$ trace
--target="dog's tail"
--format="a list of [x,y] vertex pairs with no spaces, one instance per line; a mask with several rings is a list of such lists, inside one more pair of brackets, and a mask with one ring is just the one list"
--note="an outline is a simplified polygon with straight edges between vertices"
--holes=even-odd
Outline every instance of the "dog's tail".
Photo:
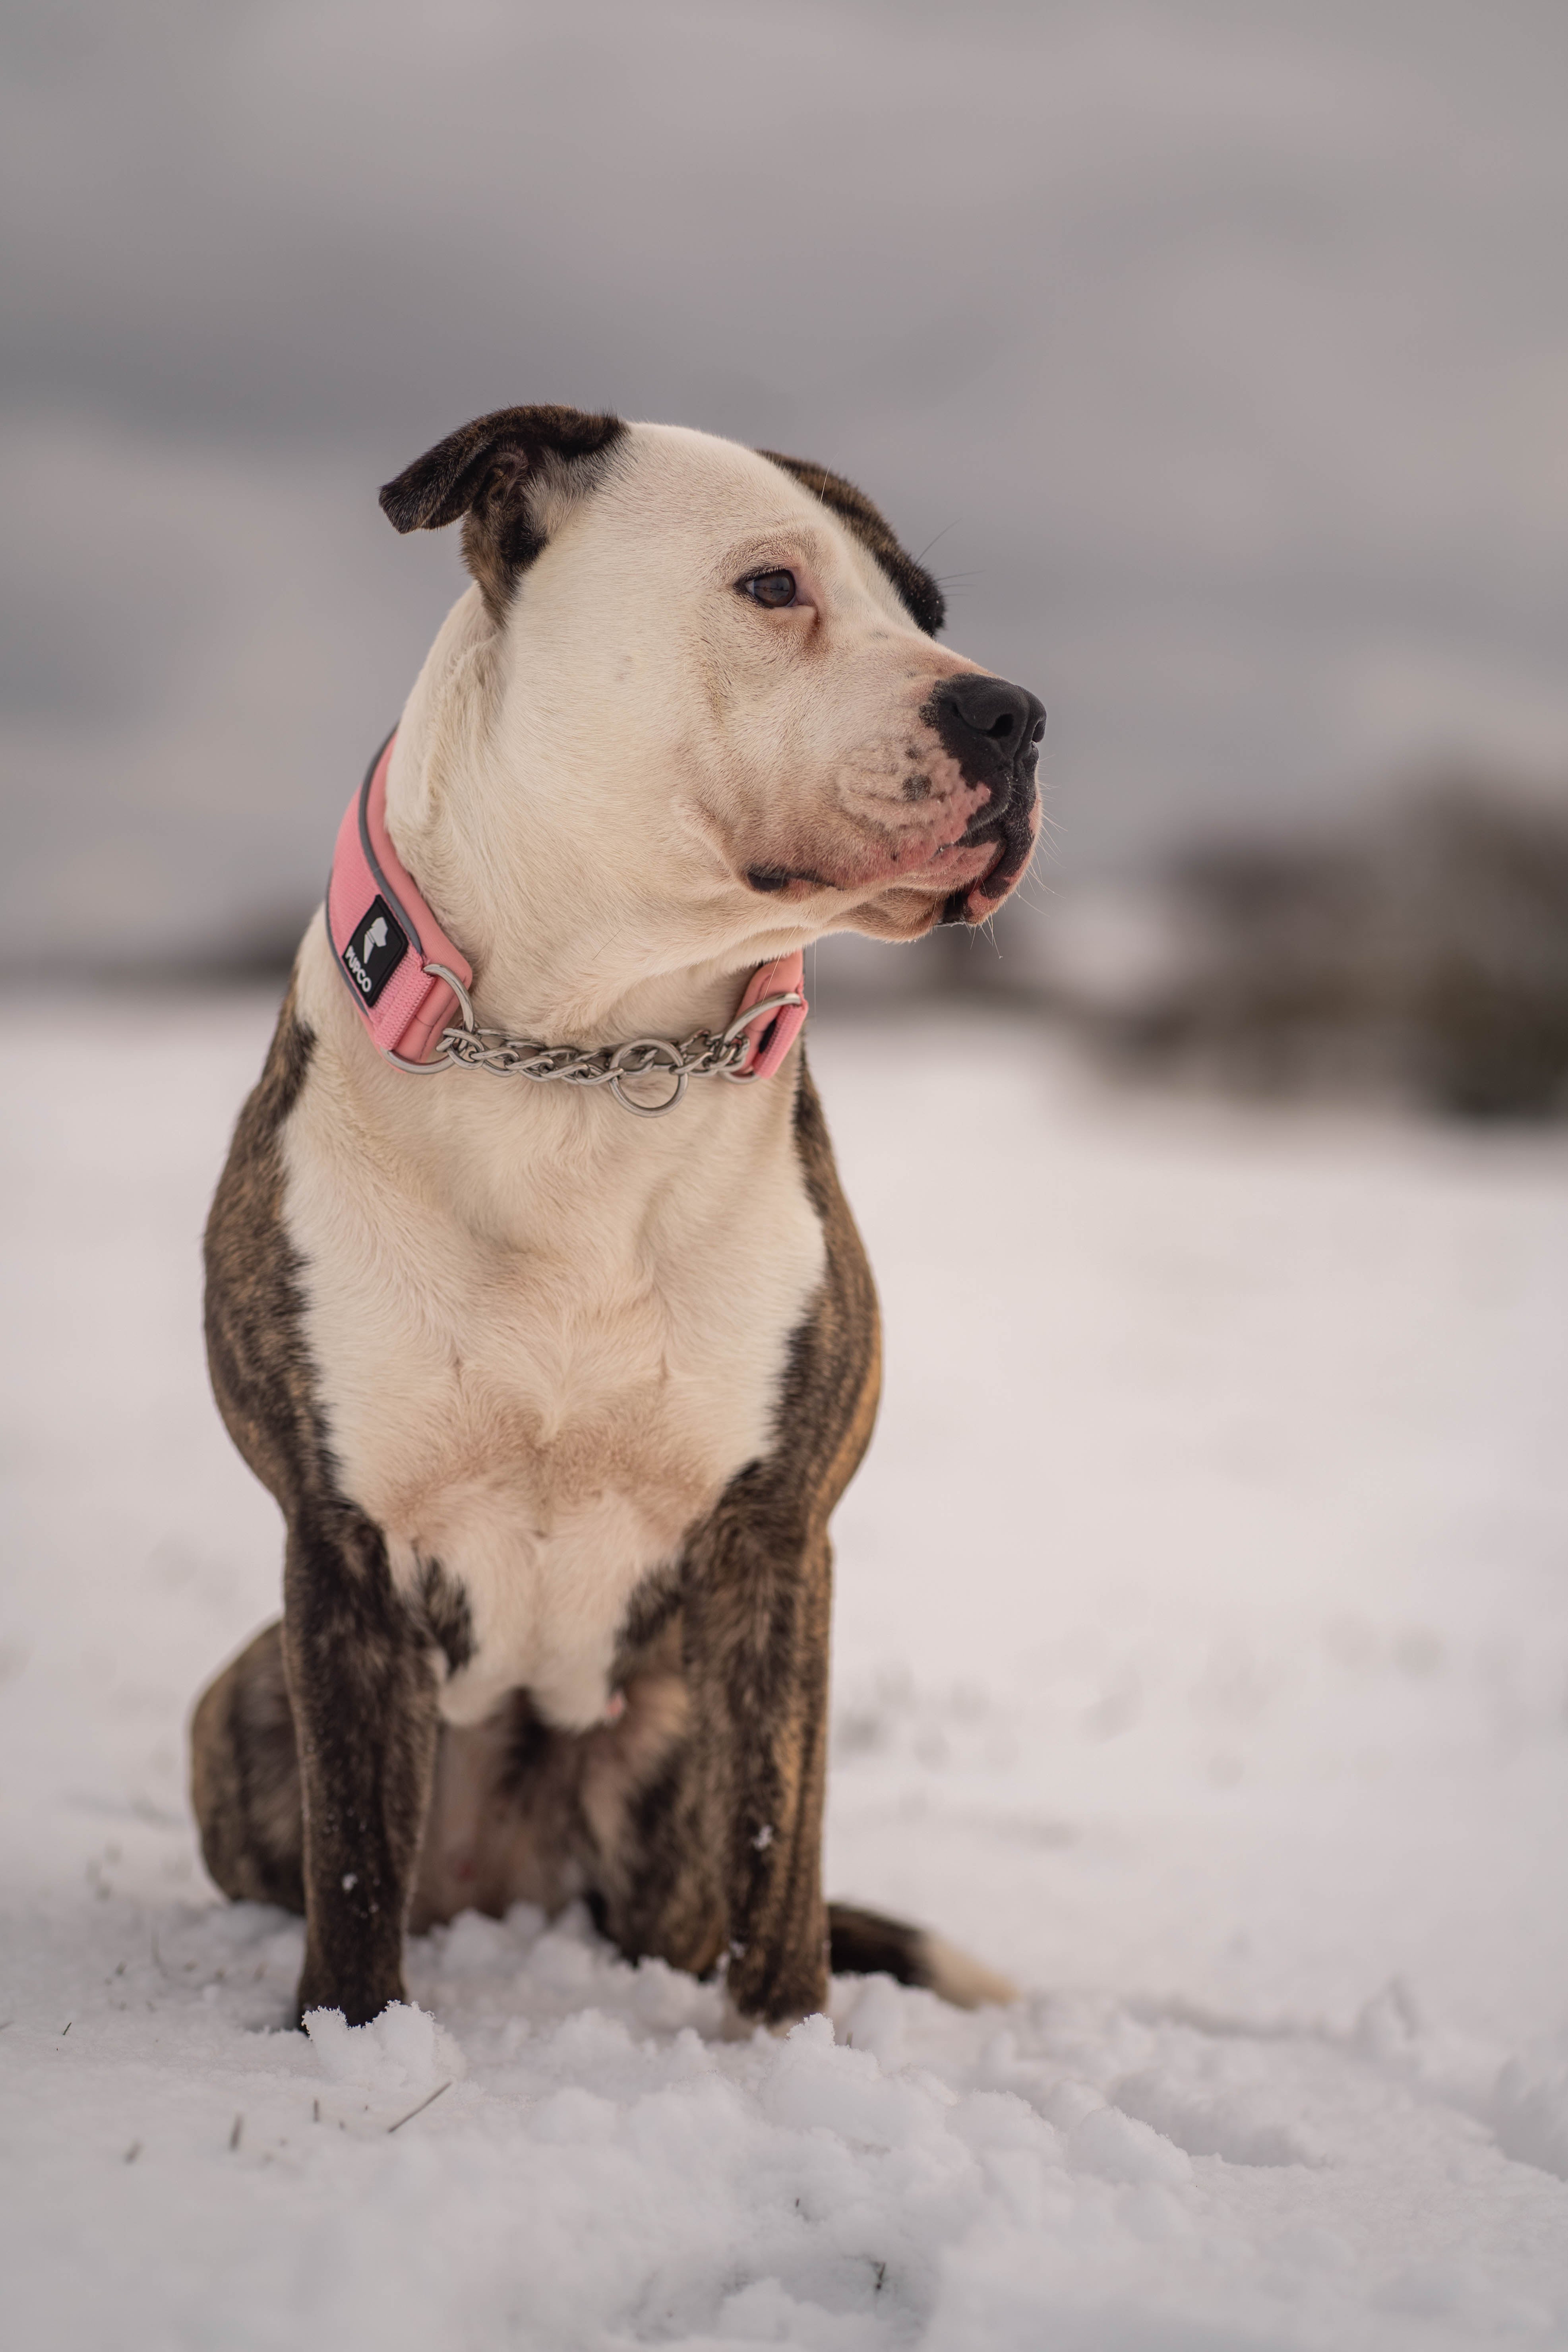
[[837,1903],[828,1905],[830,1966],[835,1974],[887,1973],[901,1983],[930,1990],[956,2007],[970,2010],[992,2003],[1005,2004],[1019,1998],[1016,1987],[940,1937],[869,1910]]

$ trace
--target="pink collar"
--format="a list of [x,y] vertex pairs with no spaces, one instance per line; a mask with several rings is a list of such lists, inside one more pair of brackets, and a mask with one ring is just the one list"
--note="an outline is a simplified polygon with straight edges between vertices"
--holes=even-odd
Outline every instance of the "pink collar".
[[[432,1071],[450,1065],[434,1052],[448,1027],[472,1024],[466,1008],[473,977],[470,964],[444,930],[393,847],[385,821],[385,789],[395,730],[377,754],[341,824],[327,892],[326,920],[340,970],[376,1047],[400,1067]],[[759,1037],[750,1036],[737,1076],[768,1077],[781,1066],[806,1018],[803,955],[799,951],[756,968],[738,1003],[736,1019],[768,998],[794,994],[800,1002],[777,1009]]]

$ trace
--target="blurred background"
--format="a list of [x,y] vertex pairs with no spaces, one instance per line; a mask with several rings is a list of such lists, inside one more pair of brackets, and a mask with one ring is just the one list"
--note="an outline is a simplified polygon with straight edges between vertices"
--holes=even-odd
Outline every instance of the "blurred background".
[[57,3],[5,12],[0,176],[10,234],[0,432],[5,501],[0,743],[8,817],[0,937],[14,971],[163,975],[280,966],[319,892],[337,815],[461,582],[454,535],[399,542],[376,509],[376,485],[471,413],[551,398],[692,425],[821,459],[863,484],[945,582],[952,642],[1045,695],[1052,845],[1023,904],[987,938],[823,955],[818,994],[989,989],[1052,1007],[1116,1055],[1255,1087],[1351,1076],[1471,1112],[1557,1108],[1568,1063],[1568,270],[1567,19],[1555,0],[1022,0],[517,5],[485,0],[258,0],[123,10]]

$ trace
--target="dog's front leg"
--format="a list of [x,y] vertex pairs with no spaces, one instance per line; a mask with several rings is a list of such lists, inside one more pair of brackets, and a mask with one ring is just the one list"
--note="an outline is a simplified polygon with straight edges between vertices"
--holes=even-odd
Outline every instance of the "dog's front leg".
[[728,1991],[740,2018],[780,2026],[825,2008],[827,1993],[827,1937],[821,1885],[821,1847],[826,1766],[831,1551],[825,1532],[801,1529],[788,1541],[772,1512],[721,1509],[710,1549],[688,1591],[689,1673],[697,1689],[713,1785],[713,1821],[721,1843],[729,1927]]
[[307,1937],[298,2009],[338,2008],[352,2026],[366,2022],[403,1994],[403,1936],[431,1785],[438,1727],[435,1680],[426,1645],[393,1585],[382,1533],[360,1512],[346,1505],[328,1503],[297,1517],[289,1530],[285,1566],[285,1659],[300,1762]]

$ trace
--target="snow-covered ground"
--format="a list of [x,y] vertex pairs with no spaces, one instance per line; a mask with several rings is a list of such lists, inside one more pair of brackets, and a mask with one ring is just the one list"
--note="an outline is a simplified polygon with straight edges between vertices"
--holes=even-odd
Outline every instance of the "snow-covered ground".
[[613,1958],[580,1918],[464,1919],[411,1947],[412,2008],[361,2032],[281,2032],[300,1931],[279,1913],[221,1906],[202,1876],[183,1791],[183,1717],[200,1682],[276,1606],[278,1530],[208,1403],[199,1344],[197,1234],[228,1125],[260,1056],[269,1011],[247,999],[196,1005],[18,1004],[4,1022],[6,1571],[1,1662],[0,2306],[16,2349],[755,2346],[1149,2352],[1568,2344],[1568,1140],[1446,1132],[1325,1110],[1265,1114],[1107,1090],[1029,1029],[962,1023],[816,1031],[813,1055],[886,1300],[889,1379],[879,1438],[842,1512],[829,1886],[932,1923],[1026,1988],[1011,2010],[965,2017],[880,1980],[838,1983],[832,2012],[782,2041],[722,2042],[714,1990]]

